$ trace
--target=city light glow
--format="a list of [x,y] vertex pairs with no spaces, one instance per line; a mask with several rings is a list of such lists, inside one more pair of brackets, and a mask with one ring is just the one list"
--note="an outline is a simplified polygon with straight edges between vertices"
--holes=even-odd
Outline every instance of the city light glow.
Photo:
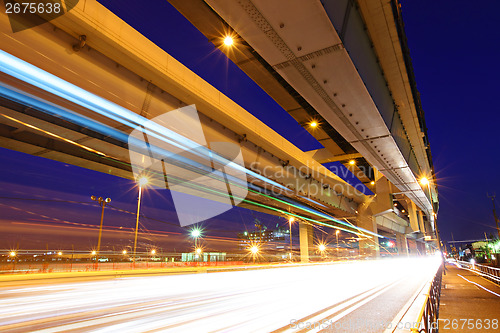
[[196,238],[200,237],[202,234],[201,230],[197,228],[195,228],[191,230],[191,237]]
[[226,36],[224,39],[224,45],[228,46],[232,46],[234,44],[234,40],[233,37],[229,36]]
[[419,182],[420,182],[421,185],[425,186],[429,184],[429,179],[426,177],[422,177]]
[[138,183],[141,187],[147,185],[149,181],[149,179],[148,178],[144,176],[144,177],[139,178]]

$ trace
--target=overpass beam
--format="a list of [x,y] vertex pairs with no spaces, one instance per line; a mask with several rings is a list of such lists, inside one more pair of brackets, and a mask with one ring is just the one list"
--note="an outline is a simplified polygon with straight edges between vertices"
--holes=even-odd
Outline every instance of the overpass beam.
[[309,258],[310,252],[313,246],[313,227],[311,224],[303,222],[299,222],[299,226],[300,248],[300,253],[301,263],[305,263],[309,262]]
[[[359,207],[357,218],[357,226],[372,232],[377,233],[377,225],[376,220],[372,214],[371,210],[367,204],[365,203]],[[379,244],[377,236],[369,235],[360,236],[359,245],[359,253],[361,256],[378,257],[379,255]]]

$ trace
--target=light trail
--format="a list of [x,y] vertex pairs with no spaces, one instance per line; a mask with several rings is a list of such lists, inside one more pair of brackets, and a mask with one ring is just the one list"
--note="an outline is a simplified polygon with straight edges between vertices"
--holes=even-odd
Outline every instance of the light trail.
[[471,281],[459,274],[456,274],[466,281],[477,286],[490,293],[499,297],[500,297],[500,294],[494,292],[475,282]]
[[[432,258],[410,258],[290,267],[203,274],[134,277],[82,282],[66,279],[62,283],[37,285],[33,280],[31,286],[9,287],[1,288],[2,297],[0,301],[0,331],[64,332],[73,330],[103,332],[143,332],[156,330],[178,332],[190,332],[225,331],[244,332],[297,331],[306,324],[327,321],[331,324],[347,315],[355,315],[358,309],[368,306],[389,292],[393,301],[400,296],[403,305],[415,291],[410,281],[431,280],[439,264],[438,259]],[[388,314],[391,319],[396,314]]]
[[[191,151],[216,162],[247,174],[287,193],[296,194],[287,187],[212,152],[212,151],[169,129],[150,121],[146,118],[101,97],[87,91],[20,59],[0,49],[0,71],[69,101],[107,118],[132,128],[142,126],[144,133],[170,145]],[[129,142],[131,149],[142,147],[142,142],[136,139],[130,138],[124,133],[84,116],[79,115],[74,112],[25,93],[8,85],[0,83],[0,95],[30,105],[35,108],[104,134],[123,142]],[[356,231],[340,227],[336,228],[347,232],[365,236],[369,234],[375,237],[384,238],[383,236],[362,228],[350,225],[323,212],[300,204],[281,200],[272,196],[265,196],[271,199],[288,205],[335,223],[356,229]],[[166,156],[175,157],[187,165],[191,165],[202,170],[205,166],[155,146],[148,146],[159,156]],[[292,215],[286,211],[245,199],[245,202],[254,205],[279,212],[285,215]],[[76,144],[89,151],[100,155],[104,154],[91,148],[48,132],[43,132],[71,143]],[[295,217],[328,227],[333,227],[330,224],[296,214]],[[226,196],[228,194],[208,189],[204,190]],[[321,206],[325,206],[309,198],[299,196]],[[22,123],[37,130],[42,130],[31,125]]]

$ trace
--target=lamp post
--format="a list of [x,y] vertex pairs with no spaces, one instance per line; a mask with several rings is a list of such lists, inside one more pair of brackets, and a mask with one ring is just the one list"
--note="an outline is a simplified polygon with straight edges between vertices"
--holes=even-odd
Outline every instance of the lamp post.
[[11,251],[9,254],[10,257],[12,258],[13,266],[12,272],[14,273],[15,271],[16,262],[16,258],[17,254],[16,251]]
[[[433,202],[431,190],[430,185],[430,181],[427,177],[424,177],[420,178],[419,182],[422,186],[427,187],[428,192],[429,196],[429,199],[431,203],[432,214],[437,218],[437,216],[434,212]],[[435,221],[435,225],[436,237],[438,244],[438,248],[440,252],[442,252],[441,239],[440,240],[439,230],[437,225],[437,221]]]
[[295,220],[296,219],[292,216],[288,219],[289,225],[289,229],[290,247],[290,261],[294,260],[293,259],[293,255],[292,238],[292,224]]
[[136,256],[136,250],[137,242],[138,230],[139,222],[140,208],[142,193],[142,188],[148,183],[148,179],[145,177],[143,177],[138,180],[139,191],[138,194],[138,202],[137,206],[136,223],[134,241],[134,245],[133,262],[135,266]]
[[101,197],[97,198],[96,196],[92,195],[91,198],[93,201],[97,201],[101,207],[102,208],[101,212],[101,216],[99,232],[97,250],[96,262],[98,262],[98,258],[100,251],[101,240],[103,223],[104,207],[112,200],[109,198],[104,199]]
[[198,256],[198,259],[201,252],[201,248],[198,247],[198,238],[202,236],[201,230],[197,228],[192,228],[190,234],[194,239],[194,246],[195,252]]

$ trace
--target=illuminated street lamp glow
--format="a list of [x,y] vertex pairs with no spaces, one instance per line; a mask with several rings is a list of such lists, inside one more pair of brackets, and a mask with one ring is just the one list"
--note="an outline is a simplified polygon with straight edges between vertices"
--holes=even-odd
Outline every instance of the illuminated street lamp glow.
[[372,186],[375,185],[375,181],[371,181],[370,183]]
[[309,125],[311,128],[315,128],[319,126],[317,125],[319,125],[317,121],[314,120],[310,122]]
[[151,250],[151,254],[153,255],[156,254],[156,250],[152,249],[154,250]]
[[192,229],[191,231],[191,235],[193,238],[197,238],[201,236],[201,230],[199,229]]
[[254,245],[254,247],[253,245],[250,249],[250,252],[253,254],[257,254],[259,252],[259,248],[258,247]]
[[232,37],[230,36],[226,36],[224,39],[224,45],[228,46],[232,46],[234,43],[234,41]]
[[91,253],[91,255],[96,255],[97,253],[94,249]]
[[336,230],[336,234],[337,236],[340,232],[340,230]]
[[318,248],[320,252],[324,252],[326,250],[326,246],[323,244],[319,244]]
[[141,187],[147,184],[148,184],[149,181],[147,177],[141,177],[138,181],[138,183]]
[[293,223],[295,220],[296,219],[292,216],[290,217],[289,217],[288,221],[289,223]]
[[197,248],[196,251],[196,252],[198,255],[202,253],[202,249],[201,248]]
[[123,250],[122,253],[122,254],[126,255],[124,254],[127,254],[127,250]]
[[16,252],[14,251],[12,251],[8,254],[12,257],[15,257],[16,256]]
[[420,180],[420,184],[424,186],[428,185],[429,183],[429,179],[425,177],[422,177]]
[[354,160],[350,160],[349,163],[349,165],[354,166],[356,163],[356,161]]
[[57,253],[60,257],[62,254],[62,252],[61,251]]

